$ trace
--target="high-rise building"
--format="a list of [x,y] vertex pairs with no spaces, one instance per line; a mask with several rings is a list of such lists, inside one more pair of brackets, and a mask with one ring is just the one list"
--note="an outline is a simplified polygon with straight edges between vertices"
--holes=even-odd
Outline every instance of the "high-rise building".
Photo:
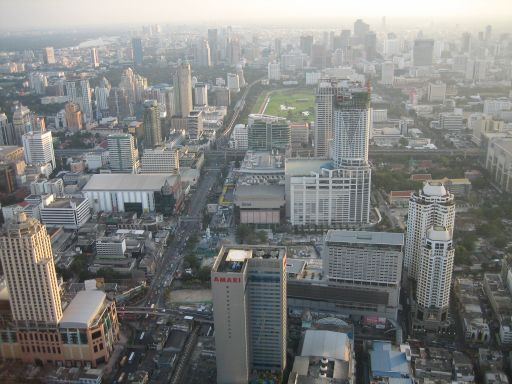
[[130,103],[127,91],[121,88],[114,87],[109,91],[108,102],[109,115],[117,117],[120,119],[133,115],[133,111],[131,103]]
[[12,222],[7,225],[4,232],[0,237],[0,259],[7,282],[13,319],[17,323],[24,324],[57,325],[63,314],[60,299],[59,286],[56,275],[50,238],[44,226],[34,219],[27,218],[23,212],[18,218],[17,222]]
[[0,113],[0,145],[6,146],[17,145],[17,141],[15,128],[14,128],[13,124],[9,123],[7,117],[5,113]]
[[82,366],[87,365],[94,367],[109,360],[119,336],[119,326],[114,302],[108,301],[104,292],[93,289],[78,292],[63,311],[58,280],[56,275],[50,238],[45,226],[33,218],[29,218],[22,211],[15,219],[7,221],[0,235],[0,259],[7,284],[12,321],[4,322],[1,327],[2,341],[0,345],[0,355],[3,360],[20,360],[26,363],[40,365],[51,363],[62,365],[67,362]]
[[370,61],[375,59],[377,54],[377,38],[375,33],[373,32],[367,32],[364,38],[364,43],[365,49],[366,59]]
[[241,60],[242,56],[241,55],[241,49],[240,42],[238,38],[229,38],[227,44],[227,56],[228,62],[231,66],[235,66],[239,64]]
[[274,41],[274,55],[278,60],[281,55],[282,49],[282,41],[280,38],[276,38]]
[[434,40],[430,39],[418,39],[414,41],[413,54],[413,66],[432,66],[433,62]]
[[157,101],[155,100],[146,100],[144,104],[144,113],[143,117],[144,129],[144,148],[152,148],[162,144],[162,136],[160,118],[160,114]]
[[[416,293],[415,329],[421,329],[425,326],[430,323],[439,323],[441,328],[448,320],[449,304],[451,283],[454,258],[454,249],[452,237],[452,230],[448,230],[444,227],[440,226],[433,226],[427,230],[423,239],[417,284]],[[440,330],[436,326],[434,330]]]
[[55,64],[56,62],[55,58],[54,49],[53,47],[45,47],[43,50],[43,60],[44,64]]
[[300,50],[307,55],[311,55],[312,51],[313,41],[313,36],[311,35],[303,35],[305,36],[300,36],[300,40],[299,47],[300,45]]
[[281,73],[280,68],[281,70],[280,63],[278,62],[274,61],[268,63],[268,79],[271,81],[280,81],[281,79]]
[[394,83],[394,63],[390,61],[385,61],[387,62],[382,63],[381,70],[381,83],[384,85],[393,85]]
[[142,39],[137,37],[132,39],[132,41],[133,61],[136,66],[139,66],[143,64],[143,50]]
[[130,134],[110,134],[107,139],[110,161],[110,167],[114,173],[138,173],[139,164],[138,157],[138,151],[136,147],[134,137]]
[[98,68],[100,64],[100,62],[98,50],[97,48],[93,47],[90,52],[91,54],[91,64],[93,68]]
[[52,134],[50,130],[45,132],[30,132],[23,135],[22,139],[26,164],[51,164],[52,169],[55,169],[56,165],[54,152]]
[[368,154],[369,138],[371,122],[370,96],[367,88],[359,87],[354,88],[348,88],[339,93],[334,100],[333,141],[333,160],[335,167],[339,168],[343,166],[368,166]]
[[334,225],[339,224],[360,224],[369,222],[371,181],[371,169],[368,162],[369,135],[371,123],[370,94],[368,89],[359,84],[344,80],[321,80],[317,89],[316,102],[315,154],[319,157],[327,157],[329,153],[329,143],[332,137],[332,155],[334,170],[330,164],[323,165],[320,170],[299,176],[291,177],[289,194],[291,223],[295,225],[320,224]]
[[231,93],[236,93],[240,92],[240,85],[238,75],[233,73],[228,73],[227,76],[227,87]]
[[19,104],[13,114],[13,125],[16,136],[16,143],[21,146],[22,142],[22,137],[25,133],[29,133],[33,130],[32,123],[32,114],[29,108]]
[[193,103],[192,100],[192,90],[191,69],[190,64],[186,63],[179,64],[175,74],[173,82],[174,84],[175,106],[175,116],[183,118],[186,118],[192,110]]
[[189,139],[194,140],[198,140],[202,136],[203,132],[203,112],[194,110],[189,113],[186,120],[186,132]]
[[212,269],[211,276],[215,330],[217,373],[217,383],[248,383],[250,373],[257,370],[280,372],[284,370],[286,363],[287,336],[286,271],[286,248],[267,246],[232,246],[221,248]]
[[94,119],[92,105],[92,101],[90,85],[88,80],[74,80],[72,81],[68,81],[65,83],[66,91],[66,95],[69,97],[69,101],[74,102],[79,104],[82,112],[85,123],[91,123]]
[[243,150],[247,150],[248,148],[248,129],[246,125],[244,124],[236,124],[233,129],[232,138],[231,136],[232,141],[232,145],[234,149]]
[[76,103],[70,102],[65,105],[66,123],[67,127],[73,131],[77,131],[83,128],[82,118],[82,114],[80,110],[80,106]]
[[197,82],[194,86],[194,105],[196,106],[203,107],[208,106],[208,101],[207,84],[202,82]]
[[208,43],[210,48],[210,52],[211,58],[213,64],[217,64],[219,58],[218,57],[218,30],[216,29],[208,29]]
[[370,30],[370,26],[361,19],[357,19],[354,23],[354,37],[359,38],[361,43],[362,42],[366,35]]
[[453,194],[448,193],[442,183],[438,182],[426,182],[422,189],[411,196],[409,203],[406,240],[404,263],[404,270],[411,279],[418,280],[422,254],[426,236],[429,229],[433,227],[441,227],[453,234],[455,211],[455,204]]
[[250,114],[248,120],[248,149],[255,151],[271,151],[275,149],[285,151],[291,143],[291,138],[289,122],[284,118],[274,116],[255,114]]
[[208,41],[205,39],[201,39],[197,41],[195,48],[195,62],[198,67],[212,67],[211,52],[210,47]]
[[435,83],[429,83],[428,89],[427,96],[429,102],[439,102],[443,103],[445,99],[446,93],[446,84],[442,82],[437,82]]
[[146,173],[150,174],[155,173],[159,173],[174,174],[179,173],[179,161],[178,150],[169,148],[165,146],[163,146],[150,149],[145,149],[141,161],[141,173]]

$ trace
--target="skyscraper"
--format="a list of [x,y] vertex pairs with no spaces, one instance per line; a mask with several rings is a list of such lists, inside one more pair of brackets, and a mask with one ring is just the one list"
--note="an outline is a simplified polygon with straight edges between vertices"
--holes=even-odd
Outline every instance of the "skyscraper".
[[284,118],[268,115],[250,114],[248,120],[248,149],[256,151],[266,151],[279,150],[283,153],[291,145],[291,135],[289,122]]
[[65,86],[66,90],[66,94],[71,102],[79,103],[83,116],[85,122],[88,123],[92,122],[94,119],[92,107],[92,101],[90,85],[88,80],[74,80],[70,81],[66,81]]
[[98,49],[94,47],[92,47],[90,53],[91,51],[91,64],[93,68],[95,68],[99,67],[100,63]]
[[143,49],[142,42],[141,38],[136,37],[132,39],[132,41],[133,61],[135,65],[139,66],[143,64]]
[[448,193],[443,185],[437,182],[426,182],[422,189],[411,196],[409,203],[406,240],[404,263],[404,269],[408,277],[414,280],[418,280],[421,261],[421,257],[425,239],[428,230],[435,226],[442,227],[451,233],[453,232],[455,212],[455,204],[453,194]]
[[192,92],[191,69],[190,64],[186,63],[179,64],[175,73],[173,83],[174,81],[175,109],[175,116],[183,118],[187,117],[192,109],[193,104],[192,101]]
[[414,41],[413,54],[413,62],[414,66],[430,66],[433,64],[433,60],[434,40],[430,39],[418,39]]
[[210,49],[210,53],[212,62],[214,65],[217,64],[218,60],[218,30],[216,29],[208,29],[208,42]]
[[110,161],[110,168],[115,173],[138,173],[139,164],[138,157],[138,151],[136,147],[134,137],[130,134],[110,134],[107,139]]
[[300,36],[300,41],[299,45],[302,52],[308,55],[311,55],[312,51],[313,41],[313,36],[311,35],[303,35],[305,36]]
[[66,124],[68,128],[73,131],[77,131],[83,128],[82,118],[82,114],[80,110],[80,106],[76,103],[70,102],[65,105]]
[[154,148],[154,147],[162,144],[162,136],[160,120],[160,114],[157,101],[155,100],[146,100],[144,104],[144,113],[143,117],[144,129],[144,147],[147,148]]
[[217,373],[217,383],[223,384],[248,382],[250,372],[258,370],[283,372],[286,364],[287,329],[286,278],[286,248],[266,246],[232,246],[221,248],[212,269],[211,276],[215,330]]
[[51,164],[53,170],[56,166],[51,130],[45,132],[30,132],[23,135],[22,139],[26,164]]
[[195,63],[200,67],[211,67],[212,63],[211,56],[211,50],[208,41],[205,39],[200,39],[196,42],[195,51]]
[[7,117],[5,113],[0,113],[0,145],[17,145],[17,141],[16,134],[13,124],[9,123]]
[[433,226],[426,231],[421,250],[421,259],[416,291],[415,329],[422,329],[425,323],[428,328],[429,323],[439,323],[433,330],[438,330],[443,328],[448,319],[449,304],[451,283],[454,258],[454,249],[452,237],[452,232],[441,226]]
[[54,48],[52,47],[45,47],[43,50],[43,60],[44,64],[55,64],[56,60],[55,59]]
[[202,82],[197,82],[194,86],[194,105],[196,106],[205,107],[203,106],[208,106],[208,101],[207,84]]
[[17,360],[36,365],[53,363],[61,365],[65,362],[82,366],[87,365],[94,367],[109,360],[119,333],[119,327],[114,303],[107,300],[104,292],[93,289],[78,292],[74,297],[63,311],[60,294],[60,290],[55,269],[50,237],[43,224],[21,212],[14,220],[10,220],[4,225],[0,234],[0,260],[7,284],[12,321],[2,322],[0,331],[2,335],[0,346],[0,357],[5,360]]
[[384,85],[393,85],[394,83],[394,63],[390,61],[387,61],[382,63],[381,68],[381,83]]
[[13,125],[16,136],[16,142],[18,145],[22,145],[22,138],[23,134],[33,131],[32,122],[32,114],[29,108],[19,104],[13,114]]
[[290,178],[290,218],[293,225],[320,224],[324,225],[369,223],[370,215],[371,170],[368,160],[368,146],[371,117],[369,90],[359,84],[344,80],[321,80],[317,89],[316,102],[315,153],[319,157],[327,157],[329,153],[329,143],[332,137],[332,156],[334,169],[329,163],[317,172]]
[[364,40],[366,59],[370,61],[375,59],[377,54],[377,38],[375,33],[373,32],[367,32],[365,36]]
[[354,37],[358,38],[362,43],[364,41],[363,40],[368,32],[369,32],[370,28],[369,24],[365,23],[362,19],[357,19],[354,23]]
[[12,222],[7,225],[4,232],[0,237],[0,258],[3,270],[5,274],[10,295],[11,311],[15,322],[23,324],[39,324],[56,325],[62,316],[62,310],[58,283],[56,275],[50,238],[45,227],[33,218],[28,218],[22,212],[16,222]]

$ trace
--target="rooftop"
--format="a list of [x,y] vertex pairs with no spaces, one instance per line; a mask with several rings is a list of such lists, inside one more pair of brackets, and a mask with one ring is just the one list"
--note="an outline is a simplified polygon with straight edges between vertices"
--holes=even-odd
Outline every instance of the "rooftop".
[[55,200],[46,206],[44,207],[47,208],[53,208],[51,209],[60,208],[60,209],[67,208],[75,208],[75,207],[81,204],[88,199],[83,198],[78,198],[72,197],[70,198],[55,198]]
[[159,190],[167,183],[170,185],[174,185],[178,176],[174,175],[160,174],[94,174],[89,181],[83,188],[83,192],[92,191],[140,191],[155,191]]
[[307,330],[305,336],[301,354],[301,356],[308,356],[321,357],[329,359],[338,360],[349,361],[350,357],[350,345],[348,337],[345,333],[341,333],[332,331],[320,330]]
[[410,367],[405,353],[398,350],[394,350],[390,342],[373,341],[373,349],[370,353],[372,377],[387,377],[404,378],[409,376],[410,372]]
[[96,317],[103,307],[107,295],[103,291],[95,290],[85,290],[77,293],[77,294],[66,308],[61,319],[60,324],[60,328],[86,328],[93,323]]
[[438,182],[426,181],[423,187],[423,194],[429,196],[446,196],[447,192],[444,186],[441,182]]
[[400,233],[380,232],[360,231],[338,230],[328,230],[325,242],[334,242],[356,244],[392,245],[401,246],[404,244],[404,235]]
[[227,247],[223,247],[218,255],[212,270],[214,272],[230,272],[237,273],[241,272],[246,262],[251,259],[260,259],[268,260],[273,259],[277,260],[285,257],[286,249],[285,247],[260,246],[250,246],[236,245],[238,246]]

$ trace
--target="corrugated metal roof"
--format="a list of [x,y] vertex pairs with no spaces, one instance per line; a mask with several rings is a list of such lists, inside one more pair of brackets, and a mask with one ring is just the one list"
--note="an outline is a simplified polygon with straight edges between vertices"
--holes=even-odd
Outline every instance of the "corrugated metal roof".
[[86,328],[94,320],[98,313],[102,309],[106,296],[106,295],[103,291],[95,290],[79,291],[64,311],[63,316],[60,322],[60,328]]
[[83,191],[135,191],[153,191],[160,190],[167,180],[169,185],[174,185],[178,177],[177,175],[155,174],[96,174],[91,177],[88,183],[84,186]]

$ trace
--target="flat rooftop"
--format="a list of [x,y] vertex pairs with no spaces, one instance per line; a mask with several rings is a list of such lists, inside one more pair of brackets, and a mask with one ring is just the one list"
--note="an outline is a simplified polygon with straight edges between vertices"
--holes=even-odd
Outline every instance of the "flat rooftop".
[[179,176],[175,175],[157,174],[94,174],[89,181],[83,188],[83,192],[92,191],[155,191],[159,190],[167,183],[170,185],[174,185]]
[[102,291],[96,290],[87,290],[83,291],[79,291],[64,311],[63,316],[60,322],[60,328],[86,328],[92,324],[102,309],[103,309],[106,298],[106,294]]
[[52,202],[45,207],[45,208],[49,208],[53,209],[58,208],[62,209],[67,208],[74,208],[74,205],[78,206],[88,199],[82,198],[76,198],[72,197],[74,198],[57,198]]
[[237,273],[241,272],[245,263],[251,259],[263,259],[268,260],[273,259],[278,260],[283,258],[286,253],[286,247],[258,246],[247,246],[239,245],[241,246],[223,247],[218,256],[213,269],[214,272],[232,272]]
[[333,243],[365,244],[382,245],[388,245],[403,246],[404,242],[404,235],[400,233],[382,232],[359,231],[339,230],[328,230],[326,237],[326,243],[332,242]]

